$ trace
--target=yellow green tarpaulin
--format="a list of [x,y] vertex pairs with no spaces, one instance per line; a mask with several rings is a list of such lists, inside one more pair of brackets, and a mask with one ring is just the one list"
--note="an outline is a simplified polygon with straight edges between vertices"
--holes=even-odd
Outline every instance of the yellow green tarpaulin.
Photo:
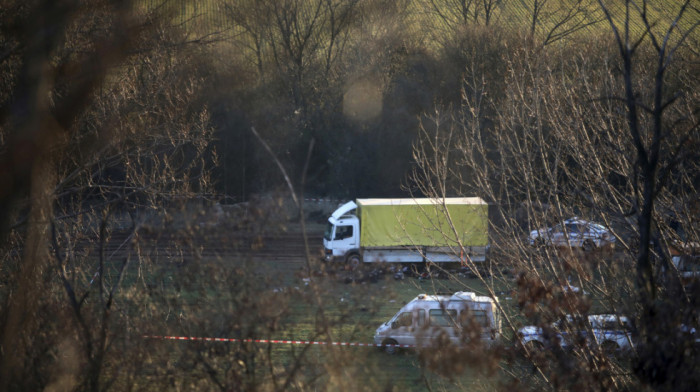
[[480,197],[467,198],[421,199],[358,199],[356,204],[361,227],[361,243],[363,247],[420,246],[457,246],[459,238],[464,246],[486,246],[488,242],[488,205]]

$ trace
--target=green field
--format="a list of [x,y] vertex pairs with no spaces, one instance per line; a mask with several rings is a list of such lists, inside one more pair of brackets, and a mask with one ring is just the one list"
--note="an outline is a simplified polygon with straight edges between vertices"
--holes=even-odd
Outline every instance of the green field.
[[[389,271],[376,282],[346,283],[351,274],[341,269],[325,276],[312,277],[313,282],[298,275],[304,263],[302,259],[285,262],[246,261],[226,259],[225,264],[230,268],[241,267],[246,271],[247,286],[228,293],[215,289],[212,282],[201,276],[184,285],[177,283],[177,275],[183,272],[181,267],[165,266],[152,279],[162,279],[161,285],[165,290],[162,307],[167,307],[170,314],[178,314],[179,317],[157,317],[163,321],[153,323],[152,335],[165,335],[228,338],[250,338],[284,340],[301,340],[363,343],[373,343],[374,330],[382,323],[389,320],[403,305],[421,293],[472,291],[482,295],[487,294],[485,286],[475,278],[443,279],[420,279],[412,277],[397,281]],[[304,349],[304,357],[312,363],[325,364],[335,361],[342,363],[343,374],[335,375],[323,372],[320,385],[332,386],[339,380],[348,377],[357,383],[351,390],[426,390],[426,381],[434,388],[451,390],[458,386],[472,390],[498,381],[503,374],[484,375],[477,371],[468,370],[452,379],[439,376],[421,366],[417,353],[412,350],[405,350],[396,355],[389,355],[374,347],[326,347],[257,343],[258,348],[278,366],[287,369]],[[263,297],[273,291],[287,305],[275,331],[262,328],[227,329],[242,308],[251,309],[242,304],[242,296]],[[181,358],[191,349],[203,350],[201,345],[221,348],[232,354],[241,349],[240,343],[228,342],[209,343],[165,340],[150,343],[172,356]],[[511,305],[510,295],[501,291],[503,304],[507,307]],[[305,373],[305,377],[316,377]]]
[[[143,296],[143,286],[155,294],[144,299],[148,316],[143,318],[146,326],[138,332],[147,335],[247,339],[294,340],[372,344],[376,327],[391,318],[403,305],[422,293],[473,291],[480,295],[489,295],[486,285],[478,279],[454,273],[450,278],[420,279],[412,276],[398,281],[389,269],[376,280],[363,279],[375,266],[368,266],[359,272],[348,271],[340,264],[324,264],[311,259],[312,274],[308,274],[299,227],[292,224],[286,226],[287,232],[271,235],[259,245],[255,240],[223,231],[206,233],[196,241],[198,252],[180,250],[171,255],[169,247],[176,239],[168,237],[152,245],[147,253],[153,257],[148,266],[132,263],[122,283],[126,295]],[[158,380],[169,367],[188,367],[188,361],[210,361],[214,368],[223,369],[236,363],[235,357],[243,353],[255,352],[256,358],[266,358],[273,367],[287,370],[300,360],[305,365],[298,378],[329,387],[350,380],[357,383],[349,390],[426,390],[426,381],[433,387],[447,389],[484,387],[514,379],[512,373],[532,369],[505,360],[500,371],[487,374],[481,371],[467,368],[450,378],[441,376],[421,365],[420,354],[407,349],[397,355],[389,355],[373,347],[333,347],[258,343],[149,340],[149,365],[141,369],[146,380]],[[500,273],[486,279],[517,329],[526,323],[517,307],[514,276]],[[323,225],[311,224],[310,250],[315,255]],[[512,330],[503,322],[504,346],[511,347]],[[592,312],[606,310],[600,302],[594,300]],[[134,307],[131,317],[143,317],[142,308]],[[342,369],[341,374],[333,374],[333,369]],[[205,377],[192,372],[194,379]]]

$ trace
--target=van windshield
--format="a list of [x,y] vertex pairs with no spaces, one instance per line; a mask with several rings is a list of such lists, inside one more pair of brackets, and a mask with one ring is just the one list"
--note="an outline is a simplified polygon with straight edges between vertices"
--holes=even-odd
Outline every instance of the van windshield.
[[333,229],[334,225],[332,223],[328,222],[324,234],[324,238],[329,241],[333,240],[332,239]]

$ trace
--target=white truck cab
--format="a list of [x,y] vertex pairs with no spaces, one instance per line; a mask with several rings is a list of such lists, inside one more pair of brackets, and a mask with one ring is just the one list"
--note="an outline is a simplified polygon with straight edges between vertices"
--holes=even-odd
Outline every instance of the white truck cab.
[[[358,208],[354,201],[350,201],[338,208],[330,217],[324,234],[323,243],[325,251],[325,260],[329,261],[334,259],[347,258],[350,264],[359,264],[360,260],[359,256],[360,240],[359,220],[357,216],[353,215],[348,215],[347,213]],[[357,260],[349,260],[353,255]]]
[[465,343],[464,337],[471,334],[464,334],[466,328],[480,328],[481,341],[490,344],[500,339],[500,317],[498,316],[497,301],[485,296],[478,296],[472,292],[457,292],[451,295],[433,295],[421,294],[403,307],[388,321],[377,328],[374,338],[375,344],[382,346],[386,352],[392,354],[396,352],[399,346],[422,348],[431,346],[440,334],[447,334],[452,344],[459,345]]

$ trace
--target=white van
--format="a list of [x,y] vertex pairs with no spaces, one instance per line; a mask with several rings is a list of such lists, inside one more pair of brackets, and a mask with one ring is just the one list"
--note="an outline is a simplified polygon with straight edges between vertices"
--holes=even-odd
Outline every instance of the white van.
[[453,344],[461,345],[464,328],[481,328],[481,339],[489,344],[500,339],[500,321],[497,308],[497,301],[485,296],[478,296],[472,292],[457,292],[451,295],[431,295],[421,294],[408,303],[392,318],[377,329],[374,338],[375,344],[384,348],[387,353],[394,354],[400,347],[414,347],[418,348],[431,346],[434,339],[443,333],[447,334]]

